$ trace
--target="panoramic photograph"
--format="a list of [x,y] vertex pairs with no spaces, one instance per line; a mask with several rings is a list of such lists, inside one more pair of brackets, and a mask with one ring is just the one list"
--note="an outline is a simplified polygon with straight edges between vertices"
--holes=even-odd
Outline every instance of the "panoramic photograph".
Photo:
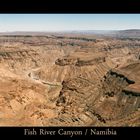
[[116,127],[125,126],[129,127],[134,126],[140,126],[140,14],[0,14],[0,126],[101,126],[114,126]]

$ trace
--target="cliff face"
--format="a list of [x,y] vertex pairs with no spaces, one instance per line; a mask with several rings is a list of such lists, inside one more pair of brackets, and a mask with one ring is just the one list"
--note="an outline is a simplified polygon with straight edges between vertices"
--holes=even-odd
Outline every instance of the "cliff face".
[[56,66],[57,65],[63,66],[68,65],[83,66],[88,65],[92,65],[100,63],[105,62],[105,57],[99,57],[94,59],[88,60],[80,60],[79,58],[75,59],[67,58],[61,59],[57,59],[55,62]]
[[[129,85],[134,83],[134,82],[123,75],[112,71],[108,71],[106,75],[103,77],[101,81],[96,83],[91,81],[89,81],[81,77],[62,82],[62,89],[60,92],[59,97],[57,100],[56,104],[58,107],[62,107],[62,108],[59,115],[57,119],[57,121],[62,120],[59,124],[64,126],[66,122],[69,125],[84,125],[86,124],[96,126],[107,126],[116,125],[117,126],[133,124],[134,120],[130,123],[128,119],[135,115],[135,120],[139,118],[139,114],[140,102],[139,93],[136,94],[134,91],[127,91],[123,90]],[[69,123],[65,120],[69,119]],[[115,122],[120,122],[122,123],[117,123],[115,124]],[[52,122],[55,123],[55,121]]]
[[53,35],[47,36],[24,36],[0,37],[0,125],[3,126],[49,126],[85,126],[89,125],[98,126],[140,126],[139,115],[140,117],[140,77],[139,79],[140,71],[139,48],[140,44],[139,40],[126,40],[110,38],[96,39],[90,39],[83,37],[60,37]]

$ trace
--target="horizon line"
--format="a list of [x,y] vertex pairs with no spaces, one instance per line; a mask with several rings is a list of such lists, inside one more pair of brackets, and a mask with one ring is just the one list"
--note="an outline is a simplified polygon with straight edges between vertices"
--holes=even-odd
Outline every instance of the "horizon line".
[[139,28],[133,29],[135,28],[131,28],[127,29],[86,29],[88,30],[85,29],[81,30],[83,29],[71,30],[50,30],[46,31],[36,30],[32,31],[34,30],[28,30],[22,31],[22,30],[8,31],[0,31],[0,33],[6,33],[19,32],[62,32],[69,31],[67,32],[71,31],[69,32],[76,31],[117,31],[130,30],[140,30]]

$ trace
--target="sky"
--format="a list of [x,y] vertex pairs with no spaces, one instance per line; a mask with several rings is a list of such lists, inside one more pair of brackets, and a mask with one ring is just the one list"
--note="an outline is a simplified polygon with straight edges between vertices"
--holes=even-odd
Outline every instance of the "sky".
[[0,14],[0,32],[4,32],[23,31],[56,31],[75,30],[116,30],[135,29],[140,29],[140,14]]

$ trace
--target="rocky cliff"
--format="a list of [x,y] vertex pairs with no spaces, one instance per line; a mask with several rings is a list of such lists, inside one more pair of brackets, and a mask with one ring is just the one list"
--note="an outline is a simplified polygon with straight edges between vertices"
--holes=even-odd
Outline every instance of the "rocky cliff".
[[0,36],[0,125],[3,126],[90,126],[88,125],[97,126],[140,126],[140,79],[138,75],[140,75],[140,41],[136,39],[132,39],[106,38],[98,39],[93,36],[86,36],[72,36],[74,37],[64,36],[60,37],[55,35],[41,36],[28,36],[22,35],[20,36]]

